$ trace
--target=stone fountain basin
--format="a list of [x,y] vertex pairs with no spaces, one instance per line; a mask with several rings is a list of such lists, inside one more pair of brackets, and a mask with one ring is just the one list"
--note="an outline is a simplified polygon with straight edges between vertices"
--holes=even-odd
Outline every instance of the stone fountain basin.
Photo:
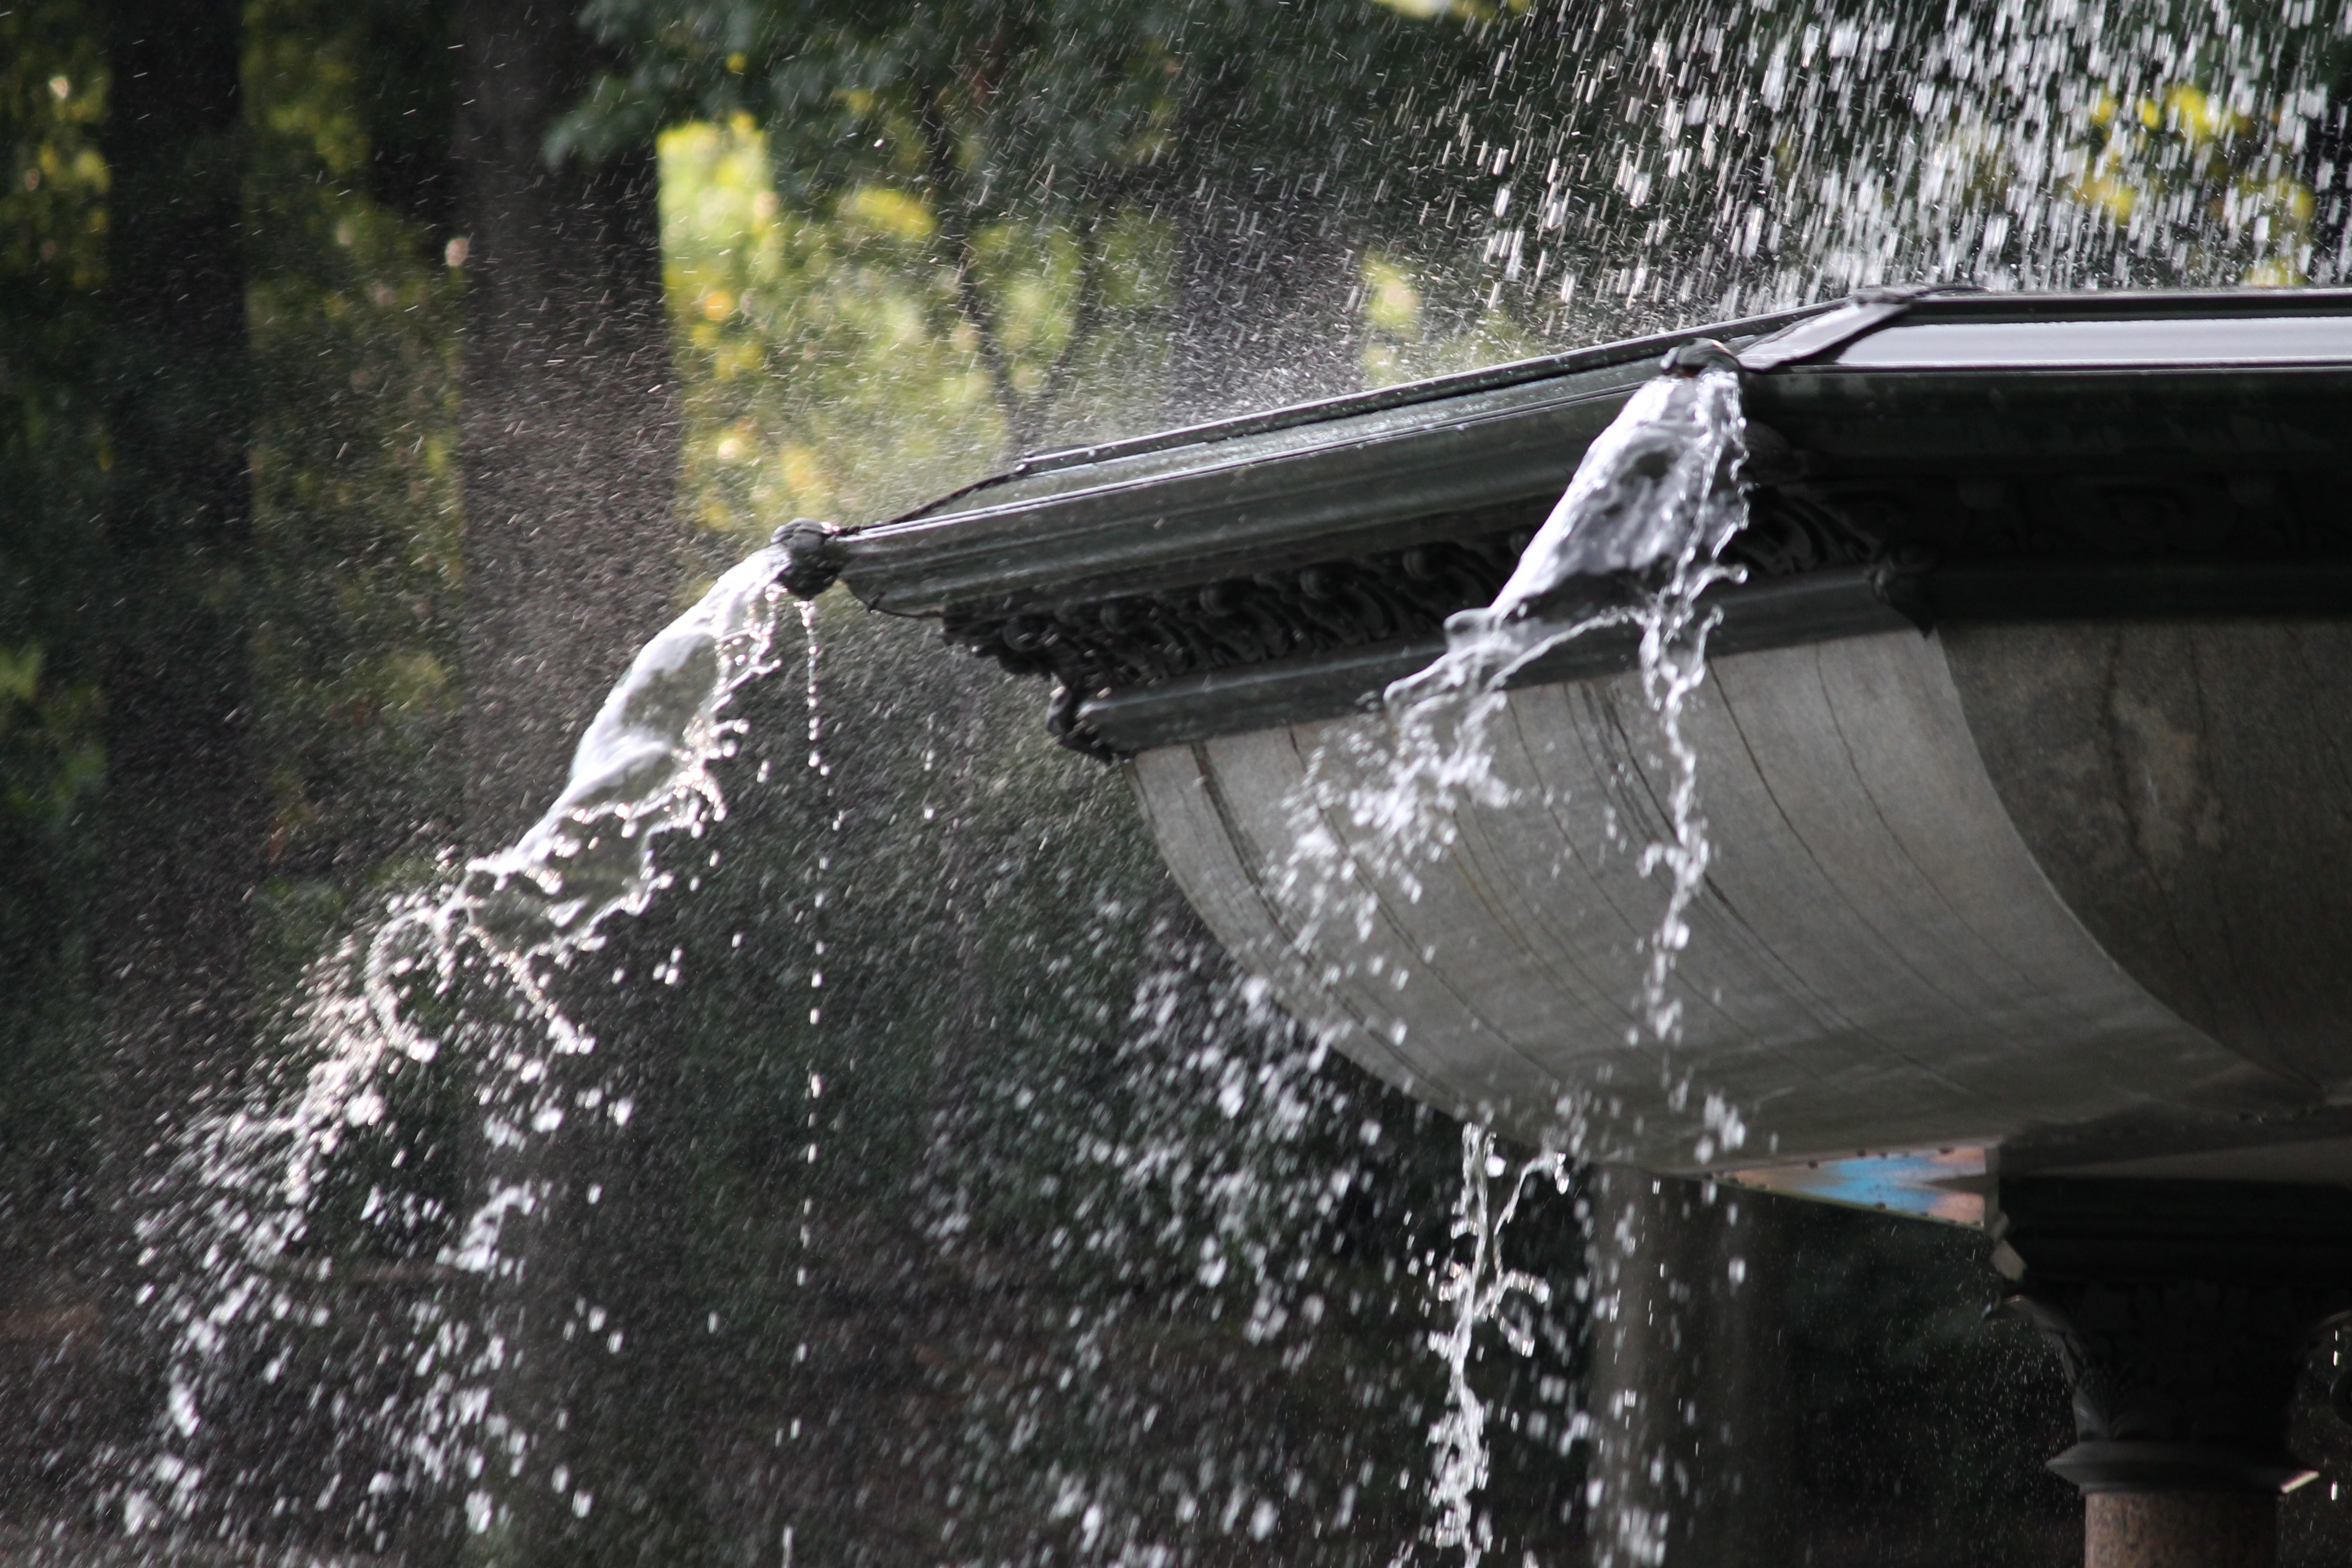
[[[1127,770],[1171,868],[1210,928],[1298,1015],[1368,1068],[1451,1111],[1660,1171],[1729,1173],[1900,1154],[1950,1188],[1986,1173],[2352,1182],[2352,292],[2252,290],[2216,294],[1926,295],[1898,291],[1095,448],[1047,455],[906,519],[841,536],[835,556],[850,588],[874,607],[940,616],[951,640],[1058,683],[1055,731]],[[1717,336],[1742,355],[1755,521],[1734,548],[1750,580],[1721,592],[1716,658],[1688,717],[1714,856],[1676,974],[1683,1032],[1670,1047],[1639,1035],[1635,998],[1664,889],[1637,861],[1665,828],[1666,772],[1624,639],[1580,642],[1521,676],[1496,735],[1508,803],[1463,810],[1453,846],[1411,878],[1367,876],[1360,919],[1322,920],[1294,865],[1305,771],[1372,766],[1387,721],[1366,702],[1439,647],[1444,615],[1487,600],[1589,443],[1672,343]],[[1354,841],[1364,830],[1325,812],[1320,826]]]

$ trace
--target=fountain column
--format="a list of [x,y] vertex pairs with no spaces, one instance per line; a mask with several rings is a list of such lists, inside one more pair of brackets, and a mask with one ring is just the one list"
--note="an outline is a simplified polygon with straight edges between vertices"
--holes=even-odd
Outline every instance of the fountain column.
[[1590,1270],[1598,1291],[1587,1405],[1594,1444],[1590,1475],[1593,1563],[1602,1568],[1636,1568],[1644,1563],[1702,1563],[1713,1568],[1765,1568],[1798,1556],[1781,1502],[1789,1492],[1793,1419],[1780,1278],[1787,1238],[1772,1197],[1612,1165],[1592,1170]]
[[2249,1183],[2053,1179],[2001,1182],[1994,1265],[2019,1288],[2007,1305],[2033,1322],[2063,1359],[2072,1393],[2078,1442],[2051,1461],[2051,1468],[2083,1490],[2085,1499],[2086,1568],[2269,1568],[2276,1561],[2278,1499],[2314,1476],[2285,1447],[2294,1395],[2305,1356],[2320,1331],[2352,1310],[2352,1193],[2340,1188]]

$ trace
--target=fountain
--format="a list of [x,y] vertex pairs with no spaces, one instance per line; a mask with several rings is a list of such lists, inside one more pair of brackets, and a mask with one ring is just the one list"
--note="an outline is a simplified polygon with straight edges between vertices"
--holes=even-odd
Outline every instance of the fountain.
[[[10,1087],[0,1106],[0,1563],[974,1563],[1950,1564],[2066,1556],[2082,1507],[2049,1475],[2063,1356],[2081,1392],[2095,1558],[2260,1559],[2274,1508],[2291,1562],[2338,1556],[2352,1517],[2297,1475],[2278,1411],[2299,1377],[2296,1453],[2346,1474],[2303,1342],[2343,1303],[2331,974],[2342,900],[2336,300],[2320,294],[2151,297],[2135,289],[2344,279],[2347,96],[2336,14],[2044,0],[1980,8],[1494,4],[858,8],[603,0],[588,5],[19,7],[5,294],[27,426],[15,440],[0,701]],[[1014,472],[847,537],[802,524],[651,645],[600,713],[626,652],[793,512],[880,519],[1051,441]],[[1792,308],[1904,276],[2010,291],[1893,290]],[[935,658],[926,616],[990,660]]]
[[[803,521],[779,532],[796,593],[840,580],[872,610],[939,618],[950,643],[1055,683],[1048,730],[1126,773],[1175,878],[1211,930],[1290,1010],[1369,1070],[1444,1110],[1581,1157],[1987,1226],[2011,1298],[2062,1353],[2081,1439],[2052,1466],[2084,1490],[2094,1565],[2270,1562],[2278,1496],[2311,1475],[2285,1450],[2287,1397],[2311,1337],[2352,1308],[2352,979],[2337,952],[2352,926],[2352,732],[2340,693],[2352,673],[2352,534],[2331,508],[2352,474],[2352,291],[2038,293],[1874,288],[1834,304],[1718,324],[1695,359],[1684,333],[1549,357],[1146,437],[1044,454],[898,520],[845,532]],[[1574,575],[1527,607],[1562,635],[1529,637],[1496,676],[1480,773],[1425,843],[1391,843],[1392,820],[1345,807],[1395,764],[1399,721],[1379,698],[1444,652],[1448,619],[1492,602],[1582,457],[1671,349],[1689,370],[1737,364],[1749,517],[1693,601],[1713,655],[1666,727],[1643,692],[1636,586],[1618,569]],[[1642,847],[1688,842],[1675,767],[1686,742],[1711,845],[1662,939]]]

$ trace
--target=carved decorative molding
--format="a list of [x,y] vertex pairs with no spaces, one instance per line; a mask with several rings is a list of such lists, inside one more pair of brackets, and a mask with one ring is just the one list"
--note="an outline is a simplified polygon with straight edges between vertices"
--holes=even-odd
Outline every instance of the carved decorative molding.
[[1216,669],[1429,635],[1456,610],[1490,602],[1507,576],[1529,534],[1517,532],[1444,543],[1136,595],[994,615],[957,607],[944,620],[948,638],[1020,674],[1050,674],[1086,696]]
[[[1017,674],[1052,677],[1064,692],[1054,711],[1056,734],[1083,750],[1093,749],[1072,716],[1078,700],[1207,672],[1426,637],[1441,633],[1448,616],[1494,601],[1540,519],[1521,527],[1282,571],[1017,611],[950,607],[942,627],[949,640]],[[1885,557],[1886,546],[1818,502],[1795,495],[1759,494],[1753,520],[1725,553],[1759,581],[1832,566],[1866,564]]]

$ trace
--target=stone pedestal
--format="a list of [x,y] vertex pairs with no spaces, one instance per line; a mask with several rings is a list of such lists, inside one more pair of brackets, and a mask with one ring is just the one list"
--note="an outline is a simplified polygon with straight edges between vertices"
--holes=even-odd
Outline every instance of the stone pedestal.
[[2064,1362],[2079,1440],[2050,1465],[2085,1493],[2086,1568],[2271,1568],[2276,1558],[2278,1499],[2315,1474],[2286,1450],[2286,1435],[2298,1372],[2316,1335],[2352,1310],[2352,1194],[2342,1189],[2230,1183],[2046,1179],[2001,1182],[1993,1223],[1996,1267],[2019,1287],[2007,1306],[2033,1322]]
[[1779,1305],[1790,1241],[1780,1199],[1613,1166],[1598,1166],[1591,1180],[1591,1277],[1595,1288],[1588,1405],[1594,1440],[1588,1490],[1594,1568],[1633,1568],[1658,1561],[1715,1568],[1768,1568],[1797,1558],[1783,1503],[1791,1488],[1792,1381]]
[[2276,1560],[2277,1505],[2274,1498],[2248,1493],[2091,1492],[2085,1498],[2085,1568],[2268,1568]]

